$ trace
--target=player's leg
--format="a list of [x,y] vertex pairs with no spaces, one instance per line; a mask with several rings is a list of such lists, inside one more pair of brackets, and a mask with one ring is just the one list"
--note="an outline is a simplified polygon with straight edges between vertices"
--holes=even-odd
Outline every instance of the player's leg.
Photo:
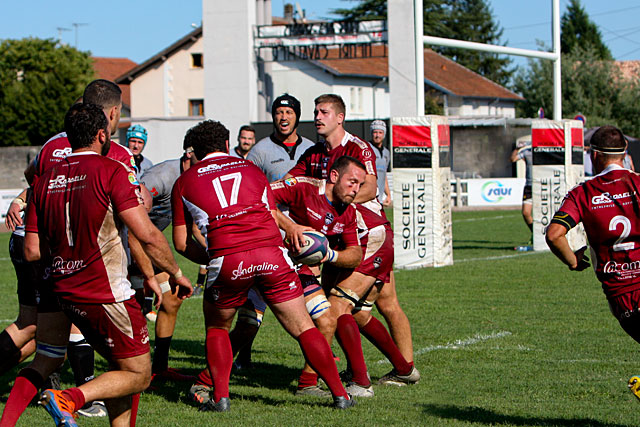
[[239,370],[251,367],[251,359],[252,345],[261,325],[266,308],[266,304],[260,294],[255,288],[250,288],[247,301],[239,309],[236,323],[234,328],[230,333],[230,338],[234,356],[237,354],[234,364],[234,367]]
[[385,283],[380,290],[377,298],[375,304],[379,312],[384,318],[390,330],[391,336],[402,354],[407,361],[413,362],[413,349],[411,328],[409,321],[400,304],[397,297],[395,279],[393,271],[391,271],[389,283]]
[[64,362],[69,335],[70,321],[60,310],[55,312],[37,313],[37,325],[41,325],[36,332],[37,349],[34,359],[29,365],[20,371],[14,383],[0,420],[0,425],[14,425],[51,373]]
[[343,273],[338,279],[330,280],[326,267],[323,276],[323,287],[338,281],[337,285],[331,287],[328,299],[331,305],[330,312],[331,316],[337,319],[336,324],[335,334],[345,354],[353,375],[351,381],[348,385],[347,390],[350,394],[366,397],[373,396],[373,390],[364,359],[362,348],[359,328],[351,312],[360,298],[373,285],[375,278],[356,272],[352,272],[345,278]]
[[35,341],[37,310],[36,306],[28,306],[20,304],[17,320],[0,333],[0,374],[4,373],[18,364],[32,354],[35,349]]
[[522,214],[524,220],[531,232],[533,228],[532,203],[532,186],[528,185],[524,189],[523,193]]
[[201,294],[204,290],[207,271],[206,265],[200,265],[196,281],[194,287],[194,291],[193,296],[197,296]]
[[155,343],[153,355],[152,372],[153,377],[176,381],[189,381],[194,380],[192,376],[184,375],[169,367],[168,363],[170,347],[177,319],[178,312],[182,304],[182,300],[177,295],[177,288],[173,288],[169,283],[169,278],[168,274],[163,272],[156,275],[156,278],[161,288],[163,297],[161,306],[158,312],[155,327]]

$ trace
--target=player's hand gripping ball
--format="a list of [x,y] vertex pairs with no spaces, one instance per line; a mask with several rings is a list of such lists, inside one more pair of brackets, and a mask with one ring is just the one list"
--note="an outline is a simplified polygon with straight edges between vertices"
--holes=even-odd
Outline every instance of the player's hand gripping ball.
[[316,231],[304,231],[303,233],[305,241],[298,253],[290,252],[291,257],[295,262],[307,265],[314,265],[320,263],[326,255],[328,250],[328,241],[325,235]]

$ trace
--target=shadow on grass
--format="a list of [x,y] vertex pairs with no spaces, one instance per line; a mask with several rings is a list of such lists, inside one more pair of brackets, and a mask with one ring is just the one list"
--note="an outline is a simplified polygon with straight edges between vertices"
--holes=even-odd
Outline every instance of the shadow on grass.
[[448,419],[464,421],[477,424],[494,425],[539,426],[582,427],[627,427],[634,424],[622,424],[604,423],[597,420],[585,418],[552,418],[503,414],[483,408],[475,407],[463,407],[452,405],[424,404],[423,409],[424,413],[444,419]]

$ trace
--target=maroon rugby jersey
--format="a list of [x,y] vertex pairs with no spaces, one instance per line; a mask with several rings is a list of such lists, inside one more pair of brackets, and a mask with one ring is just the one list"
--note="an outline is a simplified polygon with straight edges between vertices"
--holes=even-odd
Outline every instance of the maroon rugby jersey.
[[[640,210],[639,197],[640,176],[616,165],[610,165],[602,173],[572,189],[565,198],[561,207],[554,217],[553,222],[563,224],[568,228],[581,221],[584,225],[592,251],[596,258],[593,262],[597,277],[602,282],[603,290],[607,297],[614,297],[640,288]],[[566,218],[563,213],[571,217]]]
[[297,163],[288,173],[295,177],[300,176],[306,176],[321,179],[327,179],[329,171],[335,160],[342,156],[347,155],[355,158],[362,162],[366,169],[367,174],[376,176],[375,156],[369,144],[350,133],[346,132],[341,144],[331,150],[326,142],[319,142],[310,148],[306,150]]
[[270,211],[275,209],[275,204],[269,184],[263,172],[249,161],[237,158],[221,153],[212,153],[183,173],[175,183],[172,192],[173,225],[177,226],[195,222],[208,243],[209,256],[213,258],[246,250],[270,246],[282,246],[282,237]]
[[50,249],[52,260],[51,269],[56,293],[72,302],[95,303],[111,303],[125,301],[134,294],[127,277],[127,257],[120,234],[122,226],[115,216],[119,213],[142,204],[138,183],[134,174],[121,163],[89,151],[69,155],[48,170],[35,181],[32,200],[27,207],[26,231],[46,236]]
[[271,184],[276,203],[289,206],[289,217],[298,224],[309,226],[326,235],[333,249],[342,250],[350,246],[359,246],[360,242],[358,238],[356,227],[356,214],[355,207],[351,205],[336,208],[328,200],[325,194],[325,187],[326,181],[305,177],[297,177],[275,182]]
[[[51,167],[59,163],[68,155],[72,152],[71,146],[68,140],[66,132],[62,132],[49,139],[41,149],[37,156],[35,162],[36,166],[35,177],[41,176]],[[111,140],[110,149],[106,156],[122,163],[132,170],[136,171],[135,161],[132,154],[129,149]]]

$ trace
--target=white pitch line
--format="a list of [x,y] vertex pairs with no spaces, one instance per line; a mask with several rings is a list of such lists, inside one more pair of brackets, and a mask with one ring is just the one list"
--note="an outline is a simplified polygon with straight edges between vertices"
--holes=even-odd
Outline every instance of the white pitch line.
[[505,259],[518,257],[537,254],[533,251],[528,251],[530,252],[524,252],[516,254],[488,257],[469,258],[465,259],[457,260],[454,259],[454,263],[467,262],[473,261],[494,260]]
[[[508,331],[500,331],[487,335],[481,334],[477,334],[471,337],[442,345],[429,346],[421,349],[414,352],[414,355],[418,355],[439,350],[455,350],[493,339],[501,338],[512,335],[512,333]],[[379,364],[391,363],[386,359],[375,362]]]
[[492,220],[508,218],[514,218],[518,216],[514,215],[498,215],[500,216],[488,217],[473,218],[463,219],[454,220],[451,222],[455,223],[464,222],[474,222],[479,221]]
[[11,323],[15,322],[16,319],[0,319],[0,323]]

